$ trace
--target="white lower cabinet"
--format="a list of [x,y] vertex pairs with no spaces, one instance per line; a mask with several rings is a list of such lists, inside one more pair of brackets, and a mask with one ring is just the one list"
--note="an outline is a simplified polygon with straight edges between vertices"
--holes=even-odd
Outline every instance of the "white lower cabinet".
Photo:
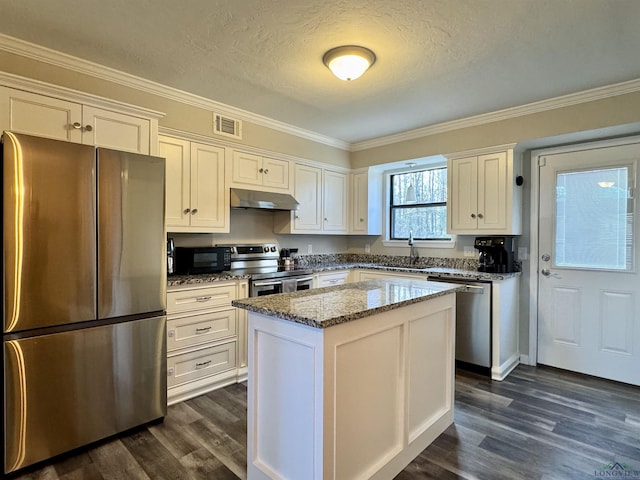
[[239,348],[239,342],[246,342],[246,326],[243,331],[243,339],[239,339],[239,310],[230,305],[241,294],[243,282],[230,281],[217,284],[191,285],[168,288],[167,295],[167,367],[168,404],[173,404],[238,381],[238,365],[243,360],[246,367],[246,361],[239,358],[240,350],[246,357],[246,346]]
[[323,273],[319,273],[314,275],[313,284],[313,288],[317,288],[326,287],[344,284],[350,281],[350,270],[342,270],[340,271],[336,271]]

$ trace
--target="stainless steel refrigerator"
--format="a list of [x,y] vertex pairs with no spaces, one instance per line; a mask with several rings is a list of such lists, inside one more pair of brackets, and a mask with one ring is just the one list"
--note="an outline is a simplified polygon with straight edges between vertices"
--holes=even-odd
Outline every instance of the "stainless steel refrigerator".
[[3,390],[4,472],[7,473],[166,415],[166,360],[164,188],[165,159],[6,132],[2,137],[3,193]]

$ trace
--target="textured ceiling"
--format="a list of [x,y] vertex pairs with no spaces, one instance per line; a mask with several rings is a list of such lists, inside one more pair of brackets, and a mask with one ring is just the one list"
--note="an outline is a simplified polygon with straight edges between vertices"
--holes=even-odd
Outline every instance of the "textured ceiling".
[[[83,0],[0,0],[0,32],[134,75],[341,140],[356,142],[629,80],[640,78],[640,1],[636,0],[251,0]],[[343,44],[359,44],[374,50],[378,59],[372,68],[359,79],[348,83],[336,79],[321,62],[326,50]]]

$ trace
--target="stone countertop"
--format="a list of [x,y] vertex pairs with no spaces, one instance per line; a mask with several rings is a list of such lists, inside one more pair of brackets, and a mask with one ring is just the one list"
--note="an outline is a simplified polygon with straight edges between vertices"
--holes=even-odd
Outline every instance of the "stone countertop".
[[432,282],[389,277],[385,278],[303,291],[236,300],[232,302],[233,306],[265,315],[287,320],[317,328],[324,328],[380,313],[462,290],[463,286],[441,282]]
[[481,272],[474,270],[470,270],[442,267],[432,267],[416,268],[404,266],[387,266],[374,263],[344,263],[336,262],[311,267],[314,273],[320,273],[324,272],[348,269],[365,269],[401,273],[427,275],[438,277],[445,277],[475,280],[496,281],[520,275],[520,272],[502,273],[495,273]]
[[[352,262],[334,262],[309,267],[314,273],[318,273],[351,269],[365,269],[398,273],[426,275],[474,280],[496,281],[520,275],[520,272],[506,273],[490,273],[461,269],[442,267],[433,267],[415,268],[403,266],[388,266],[374,263]],[[231,272],[193,275],[172,275],[167,278],[167,288],[227,281],[247,280],[251,276],[234,274]]]
[[175,287],[219,282],[226,281],[246,280],[250,278],[248,275],[237,275],[227,271],[219,273],[202,274],[194,275],[171,275],[167,277],[167,288]]

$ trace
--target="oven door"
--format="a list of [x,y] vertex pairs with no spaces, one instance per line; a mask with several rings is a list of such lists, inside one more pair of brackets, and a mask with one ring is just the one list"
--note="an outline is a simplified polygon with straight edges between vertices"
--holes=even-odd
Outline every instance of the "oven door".
[[278,279],[265,279],[263,280],[259,280],[251,281],[250,288],[250,297],[257,297],[262,296],[283,293],[283,284],[282,280]]

